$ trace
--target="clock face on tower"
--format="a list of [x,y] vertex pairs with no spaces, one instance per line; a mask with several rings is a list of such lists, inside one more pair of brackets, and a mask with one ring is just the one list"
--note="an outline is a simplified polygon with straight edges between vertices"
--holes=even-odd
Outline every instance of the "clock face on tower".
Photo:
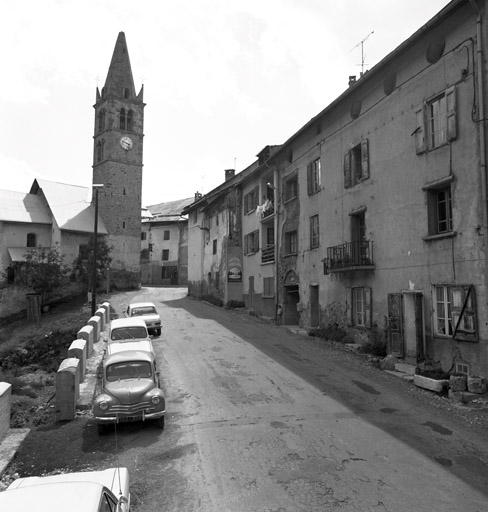
[[125,136],[120,139],[120,144],[122,148],[126,151],[128,151],[133,148],[133,143],[131,139],[129,137]]

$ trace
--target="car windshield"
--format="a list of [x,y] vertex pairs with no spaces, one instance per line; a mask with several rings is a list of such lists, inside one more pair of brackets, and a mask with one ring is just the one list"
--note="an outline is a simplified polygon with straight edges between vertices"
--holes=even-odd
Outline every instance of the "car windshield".
[[145,327],[141,326],[127,326],[129,327],[124,327],[113,329],[110,336],[111,340],[122,340],[140,338],[147,338],[147,331]]
[[152,378],[151,364],[144,361],[131,361],[129,362],[117,363],[110,365],[106,368],[106,377],[108,382],[112,382],[120,380],[143,378]]
[[152,307],[149,306],[145,307],[135,308],[131,310],[131,316],[140,316],[152,314],[156,314],[156,310],[155,307]]

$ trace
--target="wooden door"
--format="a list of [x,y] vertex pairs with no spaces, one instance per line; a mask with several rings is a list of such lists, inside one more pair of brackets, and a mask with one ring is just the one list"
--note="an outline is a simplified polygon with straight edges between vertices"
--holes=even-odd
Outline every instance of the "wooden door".
[[393,293],[388,295],[388,334],[389,352],[396,357],[404,357],[403,323],[403,312],[402,293]]

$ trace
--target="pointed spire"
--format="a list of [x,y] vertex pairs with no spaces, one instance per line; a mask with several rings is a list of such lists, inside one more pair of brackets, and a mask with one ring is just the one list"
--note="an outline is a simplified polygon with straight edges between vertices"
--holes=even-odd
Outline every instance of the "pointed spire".
[[136,99],[135,89],[128,51],[124,32],[120,32],[117,39],[109,69],[103,91],[101,96],[112,95],[119,97],[127,97],[124,91],[128,90],[129,94],[129,98]]

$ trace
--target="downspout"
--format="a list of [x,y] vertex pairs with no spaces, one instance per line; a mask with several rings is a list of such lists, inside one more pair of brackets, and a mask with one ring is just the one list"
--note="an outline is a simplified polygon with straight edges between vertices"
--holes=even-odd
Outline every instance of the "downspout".
[[280,315],[278,315],[279,299],[279,221],[280,209],[278,187],[278,170],[276,164],[273,173],[273,187],[275,211],[274,222],[274,228],[275,246],[274,250],[275,262],[274,282],[275,290],[275,321],[280,321]]
[[[488,180],[486,160],[485,122],[484,105],[483,74],[483,59],[481,15],[479,8],[476,4],[476,0],[470,0],[473,8],[477,16],[476,24],[477,44],[476,54],[477,58],[477,81],[479,108],[478,118],[479,122],[480,152],[480,164],[481,170],[482,190],[484,194],[483,224],[485,236],[488,236],[487,230],[488,228]],[[488,251],[485,249],[485,257],[488,262]]]

